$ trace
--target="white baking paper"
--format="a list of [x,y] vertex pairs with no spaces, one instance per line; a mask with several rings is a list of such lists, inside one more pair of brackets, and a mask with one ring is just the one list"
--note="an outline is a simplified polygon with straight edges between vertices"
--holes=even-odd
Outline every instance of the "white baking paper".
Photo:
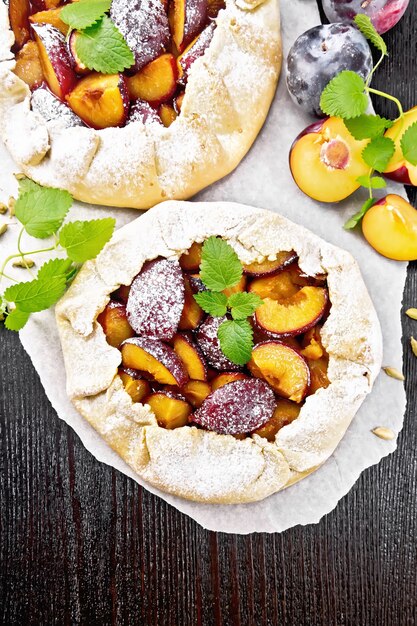
[[[398,433],[402,426],[405,407],[405,396],[402,383],[381,373],[370,396],[366,400],[334,454],[319,470],[297,484],[258,503],[226,506],[194,503],[162,493],[143,483],[78,414],[65,396],[65,371],[53,311],[33,315],[20,337],[38,372],[48,397],[59,416],[75,430],[85,446],[95,457],[129,476],[210,530],[244,534],[254,532],[279,532],[298,524],[303,525],[318,522],[322,516],[331,511],[357,480],[361,472],[394,450],[397,442],[378,439],[370,430],[376,426],[386,426]],[[293,139],[312,120],[301,113],[292,103],[286,91],[284,69],[276,97],[267,122],[250,153],[233,174],[201,193],[196,199],[208,201],[236,201],[276,211],[305,226],[329,241],[350,251],[358,261],[380,318],[384,337],[384,364],[401,369],[402,361],[400,311],[406,272],[406,265],[384,259],[371,249],[359,234],[344,231],[342,226],[347,217],[356,211],[362,200],[358,192],[352,200],[336,206],[320,205],[302,194],[293,183],[288,166],[288,152]],[[298,35],[320,22],[315,0],[282,0],[282,17],[284,57]],[[137,217],[139,212],[131,210],[113,210],[76,203],[70,214],[70,219],[84,219],[114,215],[119,226]],[[0,201],[6,201],[9,195],[16,192],[13,163],[0,143]],[[0,260],[4,259],[8,250],[15,251],[19,224],[11,224],[8,233],[0,240]],[[28,279],[25,270],[16,270],[24,281]],[[401,186],[395,186],[395,193],[402,193]],[[24,249],[31,249],[32,242],[27,243]]]

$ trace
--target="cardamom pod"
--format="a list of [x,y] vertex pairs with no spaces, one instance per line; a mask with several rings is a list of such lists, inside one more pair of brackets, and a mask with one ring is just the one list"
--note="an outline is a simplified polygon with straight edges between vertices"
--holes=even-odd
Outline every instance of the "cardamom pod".
[[393,367],[388,366],[384,366],[383,368],[382,366],[383,371],[389,376],[395,379],[402,381],[406,380],[405,379],[404,375],[397,369]]
[[32,268],[35,264],[35,263],[32,259],[26,258],[17,260],[12,263],[13,267],[21,268],[26,269]]
[[406,315],[412,319],[415,320],[417,320],[417,308],[410,308],[406,311]]
[[414,355],[417,357],[417,340],[412,336],[411,335],[410,341],[411,347]]
[[373,434],[382,439],[387,440],[393,440],[396,436],[392,429],[385,427],[377,427],[372,430]]

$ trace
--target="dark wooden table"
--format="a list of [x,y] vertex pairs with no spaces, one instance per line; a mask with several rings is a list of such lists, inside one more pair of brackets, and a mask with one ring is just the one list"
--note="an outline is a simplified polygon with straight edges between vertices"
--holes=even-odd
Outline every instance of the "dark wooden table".
[[[1,623],[8,626],[81,624],[91,626],[97,624],[172,626],[205,625],[372,626],[415,626],[417,622],[417,360],[409,349],[408,338],[417,324],[404,317],[405,370],[409,404],[397,451],[364,473],[349,494],[318,525],[292,528],[283,534],[240,536],[210,533],[115,470],[97,462],[84,448],[74,432],[55,416],[38,378],[16,335],[1,329],[0,427],[1,445],[0,535]],[[417,5],[411,0],[412,5],[399,25],[385,37],[391,54],[374,82],[400,97],[406,108],[417,105]],[[409,268],[403,308],[417,305],[417,263]],[[391,109],[378,100],[377,111],[387,115]]]

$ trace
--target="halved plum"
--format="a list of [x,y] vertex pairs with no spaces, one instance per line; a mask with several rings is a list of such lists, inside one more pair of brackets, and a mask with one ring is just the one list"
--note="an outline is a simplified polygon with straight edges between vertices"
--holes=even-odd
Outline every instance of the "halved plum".
[[271,261],[269,260],[265,260],[261,262],[255,262],[244,265],[244,273],[254,277],[269,276],[276,274],[295,261],[297,257],[296,253],[292,251],[290,252],[283,251],[278,254],[276,259]]
[[289,346],[277,341],[266,341],[255,346],[252,352],[251,359],[248,364],[248,367],[253,376],[265,380],[278,395],[298,403],[302,401],[308,392],[310,384],[310,372],[306,360],[295,350]]
[[258,307],[255,313],[255,319],[256,323],[260,328],[277,337],[281,337],[298,335],[303,333],[316,324],[324,315],[328,301],[327,289],[319,287],[307,286],[301,288],[295,295],[281,302],[269,298],[265,298],[262,305]]
[[184,295],[184,306],[179,323],[178,328],[181,330],[193,330],[197,328],[204,318],[204,312],[198,304],[194,297],[194,293],[191,284],[189,276],[185,274],[184,277],[184,286],[185,290]]
[[252,432],[270,420],[274,412],[276,404],[274,393],[266,383],[258,379],[248,378],[249,379],[235,381],[221,387],[209,395],[192,417],[192,421],[212,431],[222,434],[238,434]]
[[201,351],[197,345],[194,342],[190,333],[179,333],[174,336],[173,344],[175,352],[180,358],[191,380],[207,381],[207,366]]
[[77,78],[73,69],[71,60],[66,43],[65,37],[62,32],[50,24],[33,24],[32,28],[34,32],[36,42],[39,48],[39,55],[44,75],[51,91],[59,98],[63,100],[68,93],[76,86]]
[[173,429],[187,425],[191,411],[191,407],[189,403],[179,395],[164,391],[159,391],[150,395],[145,401],[151,408],[154,413],[159,425],[168,429]]
[[126,340],[121,347],[123,367],[146,372],[152,379],[161,384],[170,385],[181,387],[187,383],[189,377],[181,360],[171,347],[157,340],[146,338],[135,337]]
[[177,85],[178,72],[175,57],[169,53],[165,53],[149,63],[138,72],[132,76],[127,78],[127,85],[130,97],[133,100],[139,99],[147,101],[156,106],[171,99],[176,91]]
[[203,403],[206,398],[212,391],[210,384],[204,381],[195,380],[191,380],[183,387],[182,391],[188,402],[190,402],[194,408],[199,408]]
[[92,73],[78,81],[77,85],[66,98],[67,101],[72,110],[90,127],[97,129],[122,126],[126,121],[129,110],[129,100],[124,76],[120,74],[108,75],[96,73]]
[[301,408],[299,405],[285,399],[280,398],[277,402],[277,406],[271,419],[252,433],[265,438],[270,442],[274,442],[276,434],[280,429],[298,418]]
[[100,314],[97,319],[104,331],[108,343],[114,347],[118,347],[127,339],[134,336],[134,332],[128,322],[126,314],[126,308],[124,304],[114,301],[110,301],[105,308]]
[[196,340],[208,362],[210,366],[220,371],[240,371],[241,367],[231,362],[224,354],[221,349],[217,333],[219,327],[226,317],[214,317],[208,316],[204,322],[200,326],[196,332]]
[[120,368],[118,372],[123,384],[125,390],[130,396],[134,402],[142,402],[151,392],[151,388],[149,382],[140,375],[140,373],[135,370],[126,368]]
[[177,331],[184,305],[184,280],[178,261],[159,258],[145,264],[140,272],[133,281],[130,290],[127,305],[127,316],[130,324],[137,334],[145,337],[170,341]]

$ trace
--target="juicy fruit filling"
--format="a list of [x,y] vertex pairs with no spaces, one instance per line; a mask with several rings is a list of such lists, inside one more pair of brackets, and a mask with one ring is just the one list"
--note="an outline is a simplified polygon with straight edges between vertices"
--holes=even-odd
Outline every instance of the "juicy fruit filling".
[[125,39],[135,58],[133,66],[123,73],[108,75],[89,70],[79,59],[76,52],[78,32],[73,30],[68,40],[68,26],[60,18],[60,10],[69,3],[58,0],[9,0],[9,19],[15,38],[16,67],[14,71],[35,94],[38,90],[51,92],[52,98],[43,98],[48,104],[47,110],[38,111],[49,120],[62,117],[62,105],[75,115],[71,125],[83,124],[96,129],[122,126],[138,121],[169,126],[180,113],[189,74],[194,61],[202,56],[211,42],[216,25],[214,20],[221,9],[225,7],[223,0],[111,0],[110,17]]
[[196,242],[178,261],[158,258],[145,264],[130,286],[123,286],[113,293],[109,302],[98,318],[109,344],[120,349],[122,358],[119,374],[126,391],[134,401],[149,404],[160,426],[169,429],[191,425],[222,434],[234,435],[239,439],[256,434],[273,442],[279,429],[297,419],[305,398],[330,384],[327,376],[328,356],[321,342],[321,328],[329,315],[330,303],[325,275],[307,276],[300,270],[295,252],[280,252],[274,260],[266,260],[244,266],[242,279],[229,291],[255,293],[263,299],[251,319],[254,333],[254,343],[250,359],[246,366],[235,365],[223,352],[217,335],[219,326],[231,315],[215,317],[204,313],[193,296],[206,289],[199,275],[202,245]]

